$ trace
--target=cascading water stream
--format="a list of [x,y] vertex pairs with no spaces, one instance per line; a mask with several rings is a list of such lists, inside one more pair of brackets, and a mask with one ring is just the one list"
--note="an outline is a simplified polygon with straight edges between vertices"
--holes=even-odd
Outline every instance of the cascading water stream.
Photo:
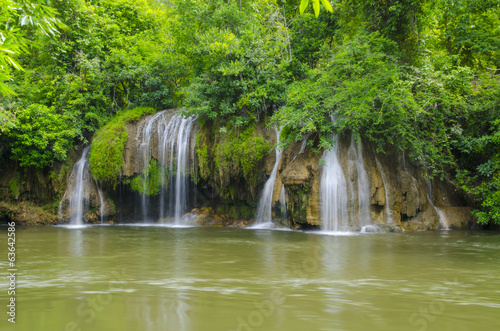
[[[144,187],[142,197],[143,217],[145,222],[148,220],[147,187],[148,166],[151,158],[152,139],[157,139],[158,153],[158,160],[160,164],[159,211],[159,218],[162,223],[166,216],[173,217],[174,225],[183,225],[183,221],[182,217],[187,210],[187,201],[189,193],[189,164],[190,138],[192,129],[197,116],[192,116],[185,118],[176,114],[168,121],[168,112],[164,111],[156,114],[148,120],[144,122],[138,130],[137,137],[137,141],[138,151],[142,157],[142,161],[144,181]],[[166,186],[168,189],[168,198],[167,195]]]
[[[83,214],[88,206],[89,196],[89,192],[88,188],[91,178],[89,170],[89,163],[88,154],[90,146],[84,148],[81,158],[74,164],[69,180],[73,185],[68,187],[72,187],[69,203],[70,217],[69,224],[79,226],[83,225]],[[62,219],[62,203],[68,193],[67,189],[59,205],[59,218]]]
[[385,196],[385,210],[388,224],[393,223],[392,214],[391,210],[390,209],[390,205],[388,191],[389,187],[388,186],[388,181],[386,177],[386,175],[380,162],[376,156],[375,155],[375,159],[377,167],[381,175],[384,188]]
[[147,190],[147,180],[149,173],[149,162],[151,158],[151,143],[154,132],[155,134],[154,128],[157,123],[163,116],[163,111],[152,116],[149,120],[142,122],[137,131],[136,140],[137,153],[140,157],[142,162],[141,167],[142,165],[144,179],[143,181],[142,204],[143,222],[148,222]]
[[[281,158],[282,152],[280,148],[276,146],[276,160],[269,178],[266,182],[260,198],[257,210],[256,223],[251,227],[263,228],[274,227],[274,224],[272,222],[272,217],[273,195],[276,178],[279,162]],[[277,128],[275,128],[277,137],[277,144],[279,144],[280,132]]]
[[102,225],[104,222],[104,201],[102,193],[98,184],[97,180],[95,180],[95,182],[100,199],[100,219]]
[[348,210],[348,196],[346,180],[339,159],[339,143],[337,134],[333,134],[334,145],[331,149],[324,152],[323,157],[325,164],[321,178],[320,189],[321,209],[322,231],[329,232],[347,231],[349,223]]
[[432,194],[433,190],[432,187],[432,183],[429,178],[426,182],[427,182],[428,188],[428,192],[427,198],[430,205],[432,206],[436,213],[439,219],[441,225],[444,230],[449,230],[449,222],[445,216],[442,210],[435,205],[432,198]]
[[[370,204],[369,185],[368,176],[364,167],[362,151],[362,145],[355,140],[354,135],[351,135],[351,143],[348,152],[348,160],[349,176],[351,180],[351,190],[352,202],[350,210],[351,210],[351,219],[358,219],[359,225],[362,228],[371,225],[370,211],[369,208]],[[357,177],[357,188],[352,185],[352,178]]]
[[286,201],[286,194],[284,185],[282,184],[281,190],[280,193],[280,205],[281,215],[284,220],[287,220]]
[[289,163],[291,163],[295,160],[297,156],[303,153],[304,153],[307,143],[307,138],[304,138],[301,145],[301,149],[300,149],[299,153],[296,154]]
[[187,197],[189,193],[189,168],[188,164],[189,158],[189,151],[190,135],[195,117],[191,117],[189,118],[181,118],[178,127],[176,150],[177,160],[175,182],[175,194],[174,217],[175,224],[180,225],[182,222],[182,216],[187,210]]

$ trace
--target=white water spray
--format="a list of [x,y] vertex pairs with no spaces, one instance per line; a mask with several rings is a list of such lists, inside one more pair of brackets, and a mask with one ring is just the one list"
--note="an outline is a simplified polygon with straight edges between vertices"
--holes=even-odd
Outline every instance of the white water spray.
[[[148,164],[151,159],[151,147],[153,139],[157,139],[158,145],[158,160],[161,167],[160,176],[159,219],[162,220],[167,216],[173,217],[175,225],[182,225],[185,221],[181,218],[187,210],[187,203],[189,192],[189,164],[190,138],[192,129],[196,119],[196,115],[185,118],[180,115],[176,114],[168,121],[168,113],[164,111],[156,114],[146,121],[139,127],[137,135],[137,141],[138,151],[142,158],[143,173],[144,179],[144,187],[142,197],[143,218],[146,223],[148,220],[147,189]],[[168,187],[168,202],[166,192],[165,187]]]
[[333,134],[333,138],[334,144],[333,148],[324,152],[323,157],[325,164],[321,178],[320,188],[322,231],[329,232],[347,231],[349,223],[348,212],[348,196],[346,180],[339,159],[339,143],[337,134]]
[[386,175],[380,162],[376,156],[375,157],[377,167],[381,175],[384,188],[385,196],[385,210],[388,224],[393,222],[392,213],[390,209],[390,205],[388,193],[388,189],[389,189],[388,185],[388,181],[386,177]]
[[[260,198],[258,206],[256,219],[256,223],[253,227],[272,227],[272,215],[273,195],[276,178],[279,162],[281,158],[282,152],[280,148],[276,146],[276,160],[273,168],[269,178],[266,182]],[[279,140],[280,134],[279,130],[275,127],[277,138],[277,142],[279,145]]]
[[104,201],[102,193],[98,184],[97,180],[95,180],[95,182],[100,199],[100,219],[102,225],[104,222]]
[[[350,209],[351,213],[351,221],[357,219],[359,223],[359,226],[363,227],[371,225],[371,220],[369,208],[370,204],[369,185],[368,176],[364,167],[361,143],[358,143],[355,139],[354,135],[351,135],[351,142],[348,151],[348,167],[351,190],[351,197],[352,197]],[[352,186],[354,176],[357,178],[357,187]]]
[[[89,196],[89,191],[88,189],[90,181],[89,163],[88,154],[90,146],[84,148],[81,158],[77,161],[73,167],[72,172],[68,181],[73,183],[69,203],[70,217],[69,224],[79,226],[83,225],[83,214],[88,206]],[[62,204],[68,192],[67,189],[59,205],[59,219],[62,219]]]

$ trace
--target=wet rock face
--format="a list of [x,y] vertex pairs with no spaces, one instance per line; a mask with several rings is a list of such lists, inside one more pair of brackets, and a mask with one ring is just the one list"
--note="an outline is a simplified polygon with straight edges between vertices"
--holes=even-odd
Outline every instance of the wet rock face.
[[20,224],[27,225],[48,225],[55,224],[57,220],[56,216],[31,202],[26,201],[16,202],[12,202],[0,201],[0,224],[9,221],[13,221]]
[[[376,153],[374,147],[366,141],[362,141],[363,162],[369,183],[370,218],[373,225],[382,225],[409,231],[429,230],[443,228],[450,228],[461,229],[468,228],[475,222],[464,199],[450,183],[425,178],[423,169],[410,161],[402,153],[396,152],[384,154]],[[284,184],[286,192],[287,212],[289,220],[289,226],[293,228],[316,227],[321,226],[321,205],[319,189],[323,167],[318,164],[322,154],[315,154],[307,147],[300,153],[302,143],[296,143],[284,152],[280,165],[276,185]],[[348,168],[348,150],[350,143],[350,137],[346,136],[339,139],[339,160],[345,175],[350,190],[356,190],[357,177]],[[349,205],[356,206],[355,202],[350,199]],[[275,193],[273,200],[278,201],[279,197]],[[350,223],[350,228],[359,225]],[[280,192],[276,186],[275,191]],[[357,194],[348,194],[353,196]]]
[[[361,149],[355,153],[362,153],[362,163],[368,179],[367,189],[369,217],[371,224],[388,226],[392,229],[416,231],[446,227],[461,228],[469,227],[474,221],[464,200],[451,184],[437,181],[430,181],[423,176],[422,168],[412,162],[400,151],[390,151],[385,154],[377,153],[371,143],[361,139]],[[318,228],[322,225],[321,212],[320,183],[324,166],[319,164],[324,152],[316,153],[304,142],[296,142],[283,151],[278,167],[272,198],[272,218],[291,228]],[[222,224],[230,224],[229,220],[235,217],[221,212],[218,206],[229,203],[221,200],[213,183],[198,183],[198,191],[203,192],[213,192],[209,194],[199,193],[200,197],[206,197],[192,206],[196,208],[196,223],[218,226]],[[353,168],[353,141],[350,135],[339,137],[339,162],[343,170],[348,188],[348,204],[352,209],[360,208],[358,185],[358,170]],[[126,178],[131,178],[141,173],[143,168],[137,146],[137,135],[141,124],[148,120],[149,116],[136,123],[127,125],[128,138],[124,154],[125,165],[121,175]],[[274,165],[276,153],[271,152],[264,159],[260,170],[258,190],[262,188]],[[257,132],[274,146],[277,142],[275,131],[265,129],[259,126]],[[245,182],[229,183],[234,189],[234,194],[244,198],[248,190]],[[286,205],[286,220],[280,218],[280,194],[284,186]],[[195,150],[196,130],[192,130],[191,152],[194,163],[193,169],[197,169],[197,156]],[[153,135],[151,142],[151,157],[157,159],[158,141]],[[355,212],[351,212],[349,227],[359,227],[360,223],[354,219]],[[247,221],[252,220],[251,211],[243,218]],[[210,144],[210,141],[201,141],[201,144]],[[255,192],[257,200],[260,192]],[[202,208],[212,208],[211,211]]]
[[[83,186],[84,197],[82,200],[82,221],[85,223],[100,223],[102,219],[107,218],[115,213],[114,207],[103,191],[99,189],[97,182],[92,178],[87,166],[85,170],[87,173],[82,182]],[[57,218],[58,222],[65,223],[69,222],[73,213],[70,203],[71,197],[76,188],[77,182],[76,177],[77,173],[73,171],[68,178],[67,183],[66,190],[59,204]]]
[[58,195],[61,191],[64,192],[65,186],[65,178],[67,174],[69,166],[59,163],[55,164],[50,168],[41,169],[37,168],[21,168],[17,166],[16,162],[12,161],[3,161],[0,171],[0,201],[19,202],[25,201],[41,205],[51,203]]
[[[374,146],[362,139],[359,153],[363,155],[362,162],[368,181],[367,192],[370,224],[390,227],[391,231],[406,230],[412,231],[445,228],[469,228],[474,221],[464,200],[451,184],[435,180],[430,181],[423,176],[422,168],[412,162],[400,152],[393,151],[386,154],[376,153]],[[306,144],[298,141],[283,151],[278,167],[272,199],[273,211],[273,219],[278,220],[290,228],[318,228],[322,226],[320,187],[321,177],[324,167],[320,161],[324,153],[316,153]],[[246,213],[243,221],[234,221],[236,216],[219,211],[218,206],[227,202],[221,201],[212,183],[200,183],[198,189],[200,198],[193,205],[192,217],[196,224],[211,226],[229,226],[235,222],[239,227],[252,219],[251,213]],[[360,207],[358,187],[358,170],[353,169],[352,142],[350,135],[339,138],[339,162],[343,170],[348,188],[348,205],[355,209]],[[121,175],[125,178],[131,178],[143,172],[143,167],[137,146],[137,134],[140,126],[148,117],[139,122],[127,125],[128,138],[124,154],[125,165]],[[99,196],[95,184],[89,183],[90,196],[88,212],[85,217],[85,221],[96,222],[100,219]],[[275,162],[275,153],[273,152],[264,158],[260,175],[261,187],[270,174]],[[265,130],[259,127],[259,134],[269,140],[272,145],[276,145],[276,135],[273,130]],[[285,191],[286,211],[287,219],[281,219],[280,198],[282,186]],[[235,195],[244,196],[247,185],[243,182],[233,183]],[[196,130],[192,130],[191,152],[195,170],[197,160],[195,142]],[[151,157],[157,159],[158,141],[153,135],[151,142]],[[105,199],[105,209],[107,215],[115,213],[114,206]],[[360,227],[360,223],[350,214],[349,228]],[[203,195],[204,191],[213,193]]]
[[285,187],[285,197],[287,208],[288,225],[293,228],[299,228],[316,227],[320,225],[319,194],[319,185],[320,181],[319,162],[321,155],[313,152],[309,146],[305,146],[302,142],[295,142],[291,147],[284,151],[279,165],[273,198],[275,204],[279,202],[280,196],[279,196],[282,185]]

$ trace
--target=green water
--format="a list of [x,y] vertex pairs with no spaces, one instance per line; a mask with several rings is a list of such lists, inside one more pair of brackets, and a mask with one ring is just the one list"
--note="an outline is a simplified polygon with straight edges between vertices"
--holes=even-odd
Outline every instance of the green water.
[[[500,330],[500,235],[493,233],[472,233],[447,231],[407,234],[370,234],[347,236],[334,236],[287,231],[199,228],[177,228],[126,226],[95,226],[81,229],[53,227],[17,229],[17,254],[16,325],[8,323],[5,308],[8,301],[6,277],[2,277],[0,299],[2,307],[0,330],[205,330],[209,331],[246,330]],[[7,228],[1,227],[0,256],[2,275],[6,275]]]

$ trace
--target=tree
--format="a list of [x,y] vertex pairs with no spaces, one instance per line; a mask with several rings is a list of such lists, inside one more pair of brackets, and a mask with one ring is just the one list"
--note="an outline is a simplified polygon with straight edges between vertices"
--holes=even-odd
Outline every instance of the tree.
[[29,43],[26,34],[26,28],[33,30],[47,36],[55,36],[58,32],[56,27],[61,26],[60,21],[56,18],[57,12],[52,7],[45,5],[45,1],[41,0],[26,1],[6,0],[0,0],[0,95],[6,96],[15,92],[5,83],[13,78],[11,73],[12,69],[18,70],[22,70],[22,66],[18,62],[16,58],[21,54],[29,52]]

